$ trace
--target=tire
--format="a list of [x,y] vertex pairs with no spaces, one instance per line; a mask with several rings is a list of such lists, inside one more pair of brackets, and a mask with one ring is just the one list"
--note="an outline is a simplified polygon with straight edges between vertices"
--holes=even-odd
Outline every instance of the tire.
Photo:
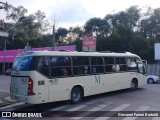
[[134,80],[132,80],[131,85],[131,90],[136,90],[138,86],[138,83]]
[[150,77],[147,81],[149,84],[153,84],[154,82],[155,81],[151,78]]
[[83,93],[81,88],[79,87],[74,87],[71,92],[71,103],[76,104],[81,102],[83,97]]

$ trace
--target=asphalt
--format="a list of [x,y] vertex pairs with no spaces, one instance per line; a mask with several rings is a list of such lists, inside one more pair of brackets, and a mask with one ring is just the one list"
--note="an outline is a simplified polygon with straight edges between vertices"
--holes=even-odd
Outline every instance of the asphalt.
[[16,103],[18,101],[11,100],[10,97],[10,91],[9,93],[10,89],[10,81],[11,77],[10,76],[0,75],[0,107],[1,107],[12,104]]

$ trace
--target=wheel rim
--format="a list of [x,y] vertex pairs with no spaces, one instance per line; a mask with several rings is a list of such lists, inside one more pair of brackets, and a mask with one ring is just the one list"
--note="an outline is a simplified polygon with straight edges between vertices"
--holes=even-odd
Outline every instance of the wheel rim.
[[79,101],[80,97],[81,96],[79,91],[73,91],[73,95],[72,96],[74,101]]
[[133,81],[131,84],[131,88],[133,89],[137,86],[136,85]]
[[148,81],[151,85],[153,83],[153,79],[149,79]]

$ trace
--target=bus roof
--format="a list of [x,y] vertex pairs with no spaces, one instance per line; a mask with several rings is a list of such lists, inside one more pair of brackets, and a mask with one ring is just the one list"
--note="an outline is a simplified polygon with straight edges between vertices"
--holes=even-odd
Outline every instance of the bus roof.
[[74,52],[58,51],[28,51],[30,52],[25,52],[19,55],[20,56],[109,56],[126,57],[124,56],[128,57],[126,56],[131,57],[138,57],[139,59],[139,56],[131,53],[129,52],[121,53],[109,52],[103,53],[105,52],[80,52],[74,51]]

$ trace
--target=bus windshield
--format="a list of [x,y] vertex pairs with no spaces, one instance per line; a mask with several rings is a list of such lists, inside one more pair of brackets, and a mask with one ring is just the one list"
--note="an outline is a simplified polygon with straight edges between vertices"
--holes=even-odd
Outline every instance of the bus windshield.
[[14,62],[12,69],[14,71],[28,71],[29,70],[32,59],[32,56],[28,56],[26,57],[17,57]]

